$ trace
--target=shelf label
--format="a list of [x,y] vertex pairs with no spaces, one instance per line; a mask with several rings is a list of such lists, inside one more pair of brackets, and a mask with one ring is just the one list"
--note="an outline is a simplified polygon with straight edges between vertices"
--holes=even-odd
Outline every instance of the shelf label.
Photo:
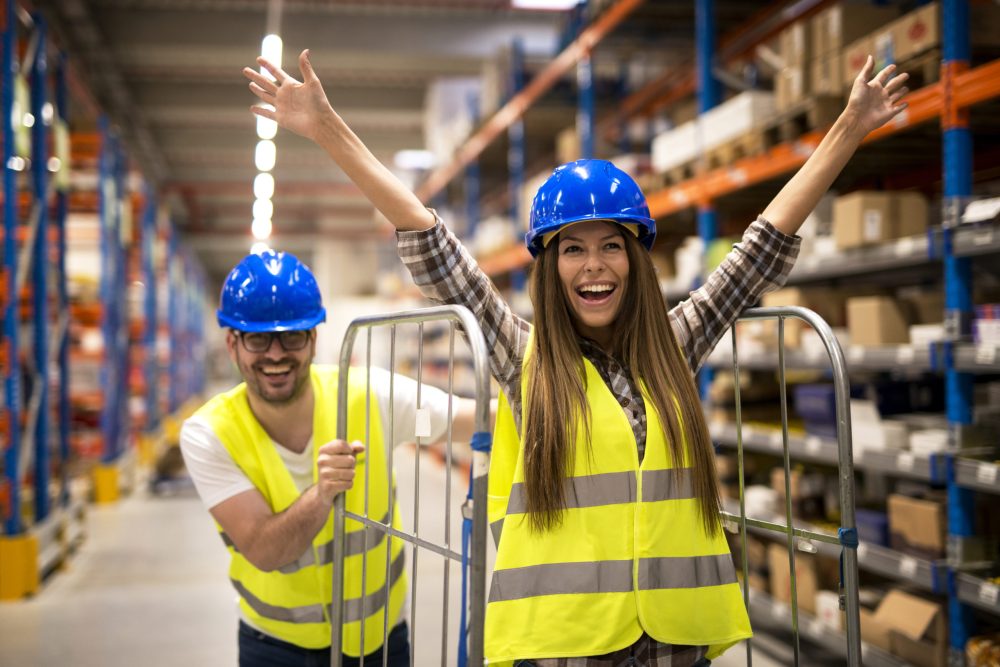
[[998,466],[992,463],[987,462],[983,462],[978,465],[976,478],[978,483],[988,485],[993,485],[996,483],[998,474]]
[[868,544],[864,542],[860,542],[856,550],[858,562],[860,563],[866,560],[869,550]]
[[805,448],[808,454],[813,455],[818,455],[822,450],[823,444],[822,439],[817,436],[808,436],[805,441]]
[[731,182],[735,185],[740,187],[746,184],[749,179],[745,170],[739,168],[737,169],[731,169],[728,174]]
[[908,578],[912,578],[916,575],[918,567],[918,563],[916,559],[910,556],[903,556],[899,563],[899,572],[902,577]]
[[431,424],[430,411],[425,408],[418,408],[415,413],[415,438],[430,438],[432,433]]
[[996,605],[999,597],[1000,597],[1000,587],[989,582],[984,582],[980,585],[978,595],[981,602],[990,605]]
[[789,607],[786,603],[778,601],[774,601],[772,608],[772,614],[775,619],[782,620],[786,619],[790,614]]
[[975,234],[972,240],[974,246],[981,246],[993,244],[994,237],[994,233],[992,229],[986,229]]
[[905,257],[913,254],[916,243],[915,237],[905,237],[897,242],[894,249],[894,252],[897,257]]
[[902,346],[897,349],[896,356],[896,364],[911,364],[915,358],[915,349],[911,346]]
[[849,346],[848,357],[849,362],[854,363],[859,363],[863,361],[865,356],[865,348],[860,346]]
[[784,445],[782,432],[774,432],[770,434],[769,441],[770,447],[774,449],[783,449]]
[[981,345],[976,347],[975,360],[976,364],[981,365],[993,365],[996,360],[996,353],[997,347],[992,345]]
[[909,125],[909,111],[905,109],[895,116],[892,121],[894,125],[901,128]]
[[901,470],[910,472],[914,469],[915,457],[911,452],[900,452],[897,457],[897,467]]
[[743,441],[745,441],[754,439],[755,435],[755,430],[752,426],[746,425],[741,428]]
[[806,632],[814,637],[822,637],[825,633],[826,627],[824,623],[818,619],[811,619],[806,626]]

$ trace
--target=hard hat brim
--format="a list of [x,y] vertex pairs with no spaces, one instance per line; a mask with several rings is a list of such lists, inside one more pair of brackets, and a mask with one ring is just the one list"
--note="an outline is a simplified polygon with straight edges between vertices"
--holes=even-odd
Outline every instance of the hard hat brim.
[[312,316],[295,320],[261,321],[251,321],[226,315],[221,310],[217,311],[217,319],[220,327],[234,329],[247,332],[276,332],[285,331],[310,330],[326,320],[326,312],[324,308]]

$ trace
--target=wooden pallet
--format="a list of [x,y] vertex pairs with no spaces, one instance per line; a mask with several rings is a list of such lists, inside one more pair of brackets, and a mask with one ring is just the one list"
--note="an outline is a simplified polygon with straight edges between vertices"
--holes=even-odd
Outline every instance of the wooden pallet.
[[762,128],[767,145],[772,146],[779,143],[793,141],[810,131],[829,127],[836,119],[844,108],[844,100],[839,96],[814,96],[801,101],[790,108],[780,113],[770,122]]
[[717,146],[706,152],[706,168],[710,170],[727,166],[741,159],[761,154],[773,146],[773,142],[769,141],[766,133],[760,130],[753,130],[745,134]]

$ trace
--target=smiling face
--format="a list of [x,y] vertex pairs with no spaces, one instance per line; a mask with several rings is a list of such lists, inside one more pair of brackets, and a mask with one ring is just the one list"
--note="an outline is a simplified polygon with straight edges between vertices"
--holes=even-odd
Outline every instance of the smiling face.
[[607,347],[613,335],[613,324],[617,318],[628,282],[629,262],[621,227],[615,223],[603,221],[587,221],[570,225],[562,230],[556,239],[558,273],[577,328],[580,334],[595,341],[603,347]]
[[303,394],[310,376],[310,366],[315,353],[315,332],[310,332],[308,344],[300,350],[290,351],[284,349],[277,337],[273,337],[268,348],[262,352],[249,352],[237,333],[230,330],[227,336],[227,344],[231,358],[238,368],[251,394],[269,404],[278,405],[288,404]]

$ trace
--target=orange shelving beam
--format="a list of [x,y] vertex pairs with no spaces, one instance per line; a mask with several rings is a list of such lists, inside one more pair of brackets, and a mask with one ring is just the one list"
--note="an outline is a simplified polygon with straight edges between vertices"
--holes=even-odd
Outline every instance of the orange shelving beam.
[[579,36],[487,121],[464,143],[450,163],[435,170],[416,190],[417,196],[426,203],[439,192],[469,164],[480,155],[485,148],[518,119],[573,66],[590,52],[602,39],[644,1],[642,0],[621,0],[604,12],[597,20],[582,31]]
[[[679,184],[650,194],[647,198],[652,216],[656,218],[672,214],[698,204],[709,202],[718,197],[776,177],[800,167],[816,148],[825,134],[825,130],[815,130],[794,141],[781,144],[761,155],[738,160],[730,165],[713,170]],[[908,108],[892,122],[873,132],[865,138],[864,143],[875,141],[940,116],[943,111],[943,84],[939,82],[915,91],[907,96]],[[1000,59],[955,76],[955,96],[959,106],[967,107],[986,100],[1000,97]]]
[[[771,179],[794,170],[801,166],[818,146],[826,131],[817,130],[808,133],[793,141],[778,145],[761,155],[738,160],[730,165],[713,170],[677,185],[648,194],[647,199],[652,217],[657,218],[669,215],[757,183]],[[943,111],[943,84],[939,82],[910,93],[906,99],[909,105],[905,112],[891,123],[871,133],[864,139],[864,143],[869,143],[940,116]],[[1000,96],[1000,59],[955,76],[955,98],[959,106],[968,107]],[[487,275],[497,275],[528,265],[531,256],[523,246],[517,244],[479,261],[480,266]]]

